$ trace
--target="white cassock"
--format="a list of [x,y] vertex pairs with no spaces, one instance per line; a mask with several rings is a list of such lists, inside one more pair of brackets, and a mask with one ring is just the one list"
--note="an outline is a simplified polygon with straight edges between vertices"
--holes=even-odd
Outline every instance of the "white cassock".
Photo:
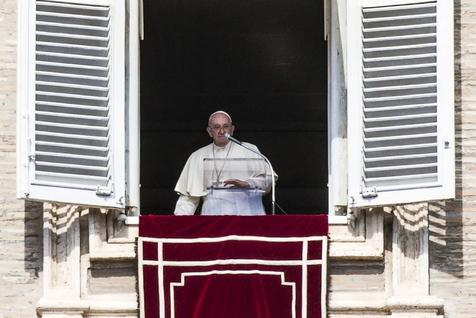
[[[203,201],[201,215],[265,215],[261,197],[271,189],[271,178],[270,169],[262,158],[256,154],[238,145],[229,142],[225,147],[218,147],[212,143],[199,149],[190,155],[182,171],[175,188],[176,192],[180,195],[174,212],[175,215],[193,215],[202,197]],[[229,179],[240,179],[250,184],[250,188],[234,188],[223,186],[223,181]],[[243,144],[257,151],[257,146],[247,143]]]

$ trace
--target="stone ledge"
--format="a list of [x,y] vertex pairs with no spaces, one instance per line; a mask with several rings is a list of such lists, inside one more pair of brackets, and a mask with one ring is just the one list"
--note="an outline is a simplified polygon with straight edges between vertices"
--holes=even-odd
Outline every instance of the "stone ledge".
[[329,313],[340,313],[345,312],[349,313],[376,314],[388,314],[389,311],[386,305],[386,297],[384,292],[369,292],[358,291],[354,292],[329,292]]
[[58,297],[45,297],[41,299],[37,306],[37,313],[40,317],[45,316],[78,317],[90,316],[113,317],[138,317],[138,312],[137,294],[105,294],[101,295],[90,296],[84,299],[78,299],[58,300]]
[[114,313],[118,315],[123,315],[138,314],[138,309],[137,296],[134,292],[134,294],[108,294],[91,296],[86,299],[89,303],[89,308],[88,312],[95,315],[100,314],[110,314]]
[[62,299],[59,297],[44,297],[37,303],[37,313],[40,318],[44,315],[57,315],[76,316],[81,315],[88,310],[89,306],[87,302],[83,300],[79,299]]
[[401,297],[393,296],[389,297],[383,292],[331,292],[329,295],[329,306],[328,310],[329,314],[370,315],[391,315],[392,317],[403,316],[424,318],[429,317],[435,318],[442,317],[444,310],[444,301],[439,298],[431,296],[422,296],[416,295],[413,297]]
[[400,313],[417,312],[429,314],[435,317],[439,314],[443,314],[444,310],[444,300],[433,296],[424,296],[414,295],[413,298],[411,294],[405,297],[401,296],[394,296],[387,299],[387,305],[390,310],[394,313]]

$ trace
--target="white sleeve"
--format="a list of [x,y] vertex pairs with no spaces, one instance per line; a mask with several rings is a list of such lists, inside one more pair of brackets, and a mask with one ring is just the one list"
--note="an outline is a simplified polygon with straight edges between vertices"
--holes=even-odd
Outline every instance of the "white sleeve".
[[174,213],[176,215],[194,215],[200,201],[200,197],[194,197],[190,196],[180,195],[177,201]]
[[261,174],[252,177],[246,180],[245,181],[249,184],[251,188],[256,188],[267,191],[268,192],[270,191],[272,182],[271,175],[265,175]]

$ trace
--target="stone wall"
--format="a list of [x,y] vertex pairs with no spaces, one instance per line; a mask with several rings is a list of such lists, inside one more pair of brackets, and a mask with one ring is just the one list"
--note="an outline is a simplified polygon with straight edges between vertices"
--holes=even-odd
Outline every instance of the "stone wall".
[[471,318],[476,316],[476,157],[476,0],[455,0],[455,113],[456,135],[456,200],[445,204],[431,204],[430,223],[430,275],[431,283],[430,288],[432,294],[445,300],[445,318]]
[[36,317],[36,304],[41,295],[42,251],[42,204],[28,203],[16,199],[16,156],[15,152],[16,142],[16,10],[17,0],[0,0],[0,287],[0,317],[9,318]]

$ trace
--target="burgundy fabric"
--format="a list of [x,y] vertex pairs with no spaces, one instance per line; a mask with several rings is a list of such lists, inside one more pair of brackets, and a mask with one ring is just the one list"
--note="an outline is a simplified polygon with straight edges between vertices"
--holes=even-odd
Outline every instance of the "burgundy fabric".
[[142,273],[142,312],[145,318],[215,318],[219,317],[234,318],[254,317],[265,318],[291,318],[296,317],[323,318],[322,284],[325,280],[320,262],[327,252],[323,244],[328,232],[327,215],[311,216],[146,216],[140,217],[139,229],[142,258],[139,262]]
[[213,259],[218,257],[226,259],[230,258],[245,259],[265,259],[263,260],[290,259],[299,260],[303,257],[300,252],[302,242],[271,242],[249,241],[229,241],[225,244],[209,243],[179,244],[170,244],[164,245],[164,258],[168,260],[181,261],[179,260],[202,261]]
[[216,237],[230,235],[263,235],[273,237],[279,237],[284,234],[288,236],[297,236],[328,235],[327,215],[299,215],[259,216],[161,216],[147,215],[140,218],[139,236],[146,237],[179,238],[210,237]]
[[[282,316],[282,312],[286,312],[291,307],[292,295],[292,288],[288,286],[282,288],[281,282],[278,276],[251,274],[249,275],[231,275],[204,277],[191,277],[187,283],[187,287],[180,290],[175,294],[176,302],[176,317],[183,317],[253,317],[271,318]],[[266,292],[273,289],[273,293]],[[224,299],[233,301],[223,301]],[[189,304],[197,304],[192,306]]]
[[143,247],[143,259],[146,260],[157,260],[158,258],[157,252],[158,250],[157,243],[153,242],[143,242],[142,249]]

